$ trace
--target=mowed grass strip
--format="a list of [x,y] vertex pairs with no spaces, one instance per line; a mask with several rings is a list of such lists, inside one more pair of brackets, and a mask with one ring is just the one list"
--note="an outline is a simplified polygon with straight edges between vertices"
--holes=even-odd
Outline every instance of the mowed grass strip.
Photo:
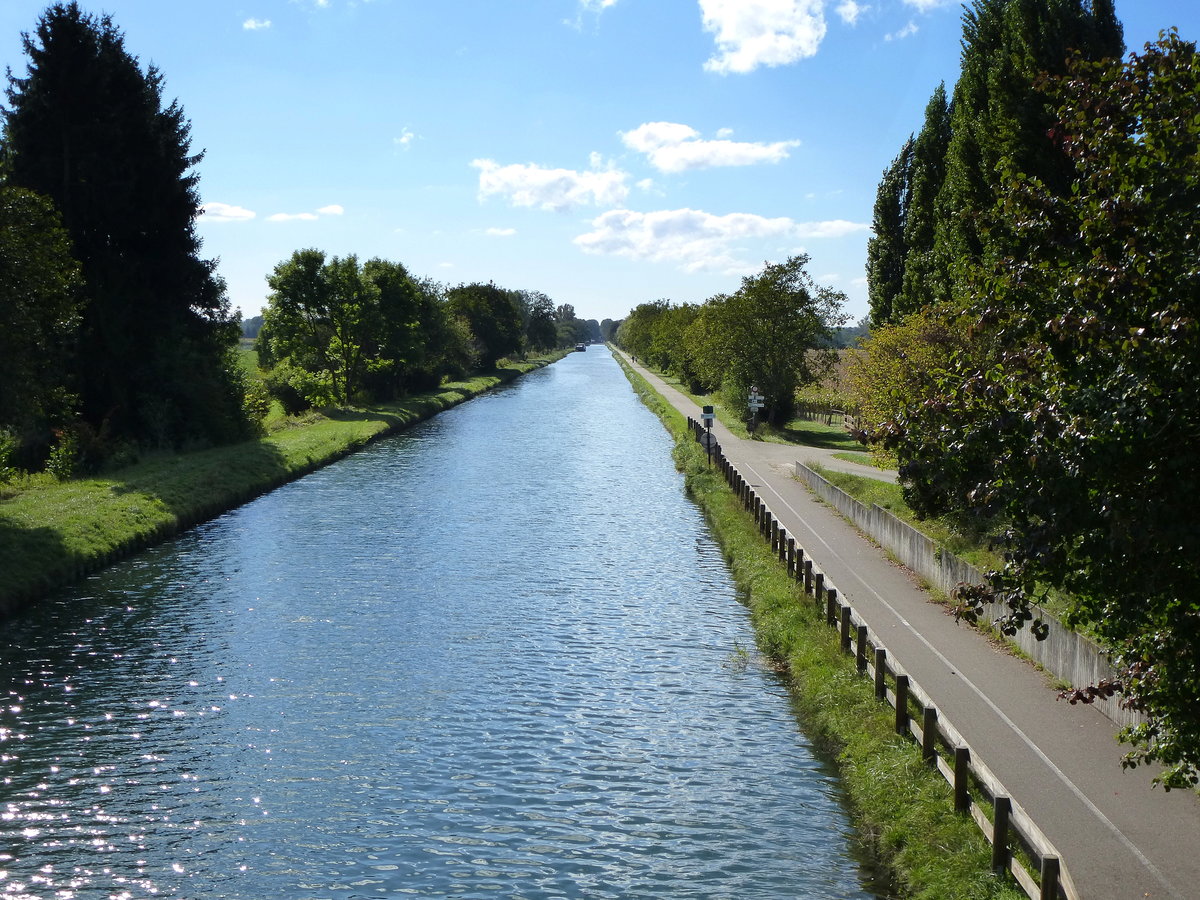
[[929,900],[1024,899],[1024,892],[990,872],[991,847],[970,818],[953,812],[952,791],[945,781],[922,762],[918,746],[894,733],[894,711],[874,698],[873,685],[857,674],[852,658],[841,653],[838,633],[824,624],[824,617],[787,574],[739,502],[687,432],[685,418],[665,402],[639,375],[625,368],[638,393],[663,420],[676,439],[675,459],[686,478],[689,493],[704,510],[750,611],[759,651],[784,673],[805,733],[837,763],[862,842],[893,877],[893,890],[901,896]]
[[157,456],[102,476],[59,482],[38,482],[0,501],[0,615],[8,612],[119,558],[237,506],[258,495],[342,457],[377,438],[403,428],[559,358],[560,354],[509,364],[495,371],[390,404],[360,409],[338,409],[291,423],[263,438],[234,445],[186,453]]

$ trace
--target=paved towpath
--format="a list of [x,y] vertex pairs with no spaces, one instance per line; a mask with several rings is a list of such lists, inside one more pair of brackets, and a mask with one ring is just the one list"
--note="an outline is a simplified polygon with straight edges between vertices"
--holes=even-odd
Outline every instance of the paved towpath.
[[[1123,772],[1119,763],[1125,749],[1115,741],[1117,727],[1093,708],[1061,703],[1044,676],[1022,660],[993,648],[977,631],[956,622],[918,587],[912,575],[891,561],[830,508],[818,502],[792,474],[791,462],[825,454],[791,446],[787,455],[777,445],[739,439],[718,422],[713,428],[724,452],[784,526],[870,626],[890,654],[931,697],[939,709],[1056,846],[1081,896],[1101,900],[1144,898],[1200,898],[1200,800],[1194,793],[1153,788],[1146,768]],[[701,411],[689,398],[640,366],[635,366],[674,407],[699,420]]]

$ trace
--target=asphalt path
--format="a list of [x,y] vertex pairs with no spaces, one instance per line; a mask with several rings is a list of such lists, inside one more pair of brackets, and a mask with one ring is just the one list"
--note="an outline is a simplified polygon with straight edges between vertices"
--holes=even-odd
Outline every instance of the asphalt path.
[[[932,699],[941,717],[949,721],[1057,848],[1081,896],[1103,900],[1133,898],[1200,898],[1200,800],[1195,793],[1152,787],[1152,769],[1123,770],[1120,763],[1126,749],[1116,741],[1117,726],[1092,707],[1061,702],[1046,677],[1028,663],[994,646],[976,630],[958,623],[921,588],[912,573],[898,565],[793,477],[792,462],[812,460],[866,474],[866,468],[831,458],[828,451],[739,439],[718,422],[713,429],[724,453],[752,485],[782,525],[877,635],[889,654]],[[700,408],[689,398],[640,365],[633,365],[675,408],[699,420]]]

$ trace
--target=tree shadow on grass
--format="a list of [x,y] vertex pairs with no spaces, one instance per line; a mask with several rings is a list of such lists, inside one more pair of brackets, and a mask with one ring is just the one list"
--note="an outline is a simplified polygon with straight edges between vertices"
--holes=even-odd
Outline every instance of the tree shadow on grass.
[[848,433],[829,432],[826,427],[818,424],[794,420],[778,430],[779,435],[790,443],[826,449],[845,451],[863,451],[863,446]]

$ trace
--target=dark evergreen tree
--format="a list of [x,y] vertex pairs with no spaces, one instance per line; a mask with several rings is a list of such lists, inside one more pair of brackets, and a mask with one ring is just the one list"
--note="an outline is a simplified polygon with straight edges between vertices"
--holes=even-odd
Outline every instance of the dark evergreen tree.
[[947,299],[949,288],[947,263],[935,253],[936,215],[936,200],[945,178],[946,157],[951,137],[950,111],[944,84],[940,84],[927,104],[924,123],[913,145],[911,169],[911,194],[904,222],[904,243],[906,254],[900,294],[893,302],[892,319],[897,320],[915,311]]
[[163,106],[163,77],[152,65],[143,73],[111,18],[86,15],[75,2],[48,7],[33,34],[22,37],[29,64],[26,78],[10,75],[4,119],[3,155],[10,183],[49,196],[61,214],[86,282],[77,373],[84,419],[96,427],[162,444],[193,438],[220,440],[234,437],[243,427],[240,384],[230,350],[239,332],[213,261],[201,260],[194,221],[200,209],[194,167],[202,155],[190,153],[189,124],[177,102]]
[[876,326],[887,324],[896,318],[895,304],[902,291],[907,250],[905,239],[906,223],[911,197],[914,142],[911,136],[905,143],[901,151],[885,171],[878,188],[873,215],[873,237],[868,241],[867,260],[868,294],[871,323]]
[[1051,137],[1057,119],[1052,101],[1035,85],[1044,74],[1063,75],[1072,53],[1093,61],[1121,56],[1124,44],[1111,0],[976,0],[963,14],[963,47],[960,79],[955,87],[944,184],[937,200],[937,254],[952,264],[952,290],[962,299],[970,269],[980,263],[1020,254],[1020,238],[996,212],[1001,199],[998,172],[1004,168],[1036,179],[1062,196],[1071,190],[1072,168]]

